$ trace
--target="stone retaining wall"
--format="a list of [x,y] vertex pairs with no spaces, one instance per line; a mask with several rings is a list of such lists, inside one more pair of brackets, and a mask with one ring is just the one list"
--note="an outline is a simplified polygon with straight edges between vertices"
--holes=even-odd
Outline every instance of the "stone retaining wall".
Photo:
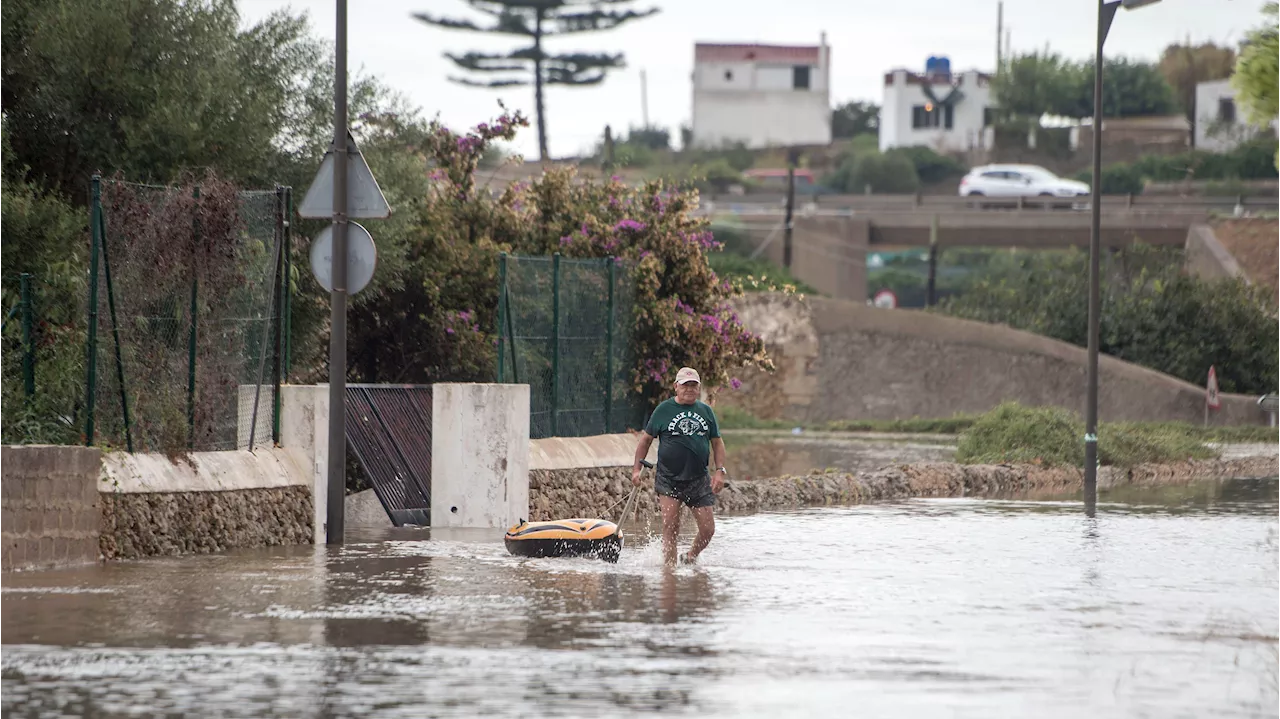
[[[922,463],[896,466],[859,474],[831,472],[758,480],[734,480],[719,494],[715,511],[725,513],[765,511],[820,505],[837,505],[916,497],[952,497],[1080,490],[1083,476],[1080,469],[1001,465],[965,465],[953,463]],[[580,517],[602,517],[616,521],[621,513],[621,501],[631,489],[629,467],[530,471],[530,521]],[[1265,478],[1280,475],[1276,456],[1223,460],[1210,460],[1141,466],[1128,470],[1104,467],[1099,475],[1099,487],[1105,489],[1130,484],[1142,486],[1171,485],[1231,478]],[[638,516],[656,515],[657,509],[649,473],[638,497]]]
[[100,453],[96,448],[54,446],[4,446],[0,455],[0,569],[9,570],[92,563],[99,559],[98,543],[100,519],[99,494],[97,489]]
[[312,543],[314,514],[310,475],[283,449],[261,448],[256,451],[193,452],[179,458],[149,453],[110,453],[103,456],[99,487],[102,497],[101,555],[106,559],[124,559],[151,556],[217,552],[235,548]]
[[106,559],[129,559],[150,556],[218,552],[233,548],[312,543],[312,501],[309,487],[295,486],[219,491],[152,493],[130,492],[101,492],[102,509],[101,554]]

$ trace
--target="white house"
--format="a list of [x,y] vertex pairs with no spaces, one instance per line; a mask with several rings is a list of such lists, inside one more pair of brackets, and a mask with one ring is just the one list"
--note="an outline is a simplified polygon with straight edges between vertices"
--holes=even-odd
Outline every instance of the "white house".
[[973,71],[952,75],[948,59],[930,57],[923,75],[899,68],[884,75],[884,93],[880,117],[879,146],[882,151],[895,147],[922,145],[941,151],[962,151],[990,147],[991,141],[989,130],[991,95],[989,74]]
[[728,143],[741,142],[754,149],[774,146],[825,145],[831,143],[830,52],[824,32],[817,46],[789,46],[746,44],[696,43],[693,74],[692,145],[700,147],[718,147]]
[[1236,107],[1235,92],[1228,79],[1197,83],[1195,97],[1195,148],[1212,152],[1225,152],[1261,133],[1260,129],[1245,122],[1243,112]]

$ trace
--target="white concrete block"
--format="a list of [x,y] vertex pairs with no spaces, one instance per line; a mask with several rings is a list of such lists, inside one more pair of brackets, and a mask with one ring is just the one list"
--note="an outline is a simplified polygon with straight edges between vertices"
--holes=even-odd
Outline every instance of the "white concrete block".
[[529,460],[529,385],[501,384],[435,384],[433,390],[431,527],[465,527],[505,529],[528,516],[529,500],[528,474]]
[[326,540],[328,486],[327,481],[329,400],[329,388],[327,384],[317,385],[285,385],[281,387],[281,445],[296,464],[307,472],[313,491],[315,544],[323,544]]
[[171,458],[163,454],[114,452],[103,454],[99,491],[129,493],[165,493],[226,491],[310,485],[311,478],[294,459],[281,449],[260,448],[252,454],[246,450],[194,452],[183,458]]

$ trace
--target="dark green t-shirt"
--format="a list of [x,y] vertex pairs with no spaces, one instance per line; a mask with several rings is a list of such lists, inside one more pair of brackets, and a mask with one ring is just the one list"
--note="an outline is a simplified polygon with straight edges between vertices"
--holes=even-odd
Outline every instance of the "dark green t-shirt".
[[691,481],[707,476],[710,457],[710,440],[720,437],[717,420],[711,407],[699,401],[691,405],[681,405],[673,398],[660,403],[652,414],[645,430],[649,435],[659,439],[656,473],[662,478],[674,481]]

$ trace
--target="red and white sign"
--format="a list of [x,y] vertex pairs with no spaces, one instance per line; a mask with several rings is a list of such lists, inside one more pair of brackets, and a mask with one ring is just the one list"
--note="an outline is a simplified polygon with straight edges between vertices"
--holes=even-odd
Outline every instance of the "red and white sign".
[[1206,390],[1206,403],[1209,408],[1215,410],[1220,409],[1221,403],[1215,367],[1211,366],[1208,375]]
[[875,307],[892,309],[897,307],[898,303],[896,295],[892,290],[886,289],[882,289],[875,294],[872,303]]

